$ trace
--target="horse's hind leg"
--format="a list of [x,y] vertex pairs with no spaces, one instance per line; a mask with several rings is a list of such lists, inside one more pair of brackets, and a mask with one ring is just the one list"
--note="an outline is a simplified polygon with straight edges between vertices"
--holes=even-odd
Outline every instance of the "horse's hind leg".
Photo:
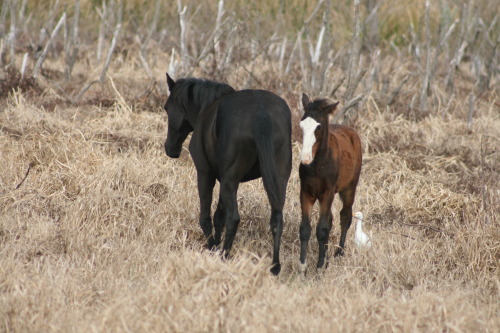
[[198,188],[200,203],[200,215],[199,222],[204,234],[207,239],[207,248],[212,249],[214,245],[214,241],[212,233],[213,225],[212,227],[211,210],[212,198],[213,192],[213,188],[215,184],[215,178],[205,174],[198,173]]
[[272,274],[277,275],[280,273],[281,268],[279,256],[280,249],[281,237],[283,229],[283,218],[282,207],[280,210],[272,209],[270,222],[273,239],[274,240],[273,244],[273,262],[272,260],[273,265],[271,269]]
[[355,186],[352,187],[340,192],[340,196],[343,203],[343,207],[340,212],[341,234],[339,246],[335,253],[335,257],[344,255],[344,249],[347,232],[350,227],[352,220],[352,206],[354,202],[355,196]]
[[215,231],[214,236],[214,245],[218,247],[221,242],[221,238],[225,223],[225,219],[224,206],[222,199],[222,196],[220,195],[216,210],[214,216],[214,227]]
[[240,217],[238,212],[237,197],[237,191],[239,183],[234,181],[221,181],[221,197],[224,205],[225,225],[225,236],[223,248],[224,252],[224,256],[227,258],[231,249],[238,227],[240,221]]
[[319,254],[317,266],[318,269],[322,268],[325,264],[326,255],[328,246],[328,239],[332,228],[332,224],[333,216],[332,218],[331,208],[333,201],[334,197],[334,193],[326,193],[320,200],[320,218],[316,229],[316,233],[318,241],[319,249]]

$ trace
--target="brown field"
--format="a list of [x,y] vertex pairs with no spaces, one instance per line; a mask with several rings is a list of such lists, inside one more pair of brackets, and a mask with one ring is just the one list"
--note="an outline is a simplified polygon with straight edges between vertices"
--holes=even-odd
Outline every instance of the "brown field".
[[[276,92],[286,100],[294,113],[293,169],[288,188],[281,255],[282,271],[278,278],[270,274],[272,243],[269,228],[269,205],[260,180],[242,184],[237,195],[241,221],[229,261],[204,249],[205,242],[198,220],[199,207],[196,183],[196,172],[186,147],[178,160],[167,158],[162,147],[167,134],[167,118],[162,106],[167,96],[164,77],[170,63],[172,48],[179,48],[178,26],[176,10],[163,11],[158,23],[172,30],[159,46],[160,32],[154,32],[147,54],[152,76],[144,71],[132,26],[147,26],[154,6],[139,19],[131,17],[130,3],[124,10],[124,28],[105,79],[91,86],[79,101],[74,98],[86,83],[99,78],[104,62],[95,60],[97,30],[82,36],[78,58],[69,80],[66,76],[62,34],[48,55],[39,78],[19,77],[23,53],[31,54],[29,32],[19,32],[15,57],[2,63],[0,82],[0,332],[396,332],[500,332],[500,154],[500,75],[497,67],[487,88],[478,92],[471,58],[465,57],[456,74],[454,92],[447,92],[443,84],[447,66],[440,61],[429,90],[429,111],[414,109],[412,98],[420,93],[420,74],[410,77],[394,104],[384,104],[384,77],[392,90],[405,75],[422,71],[412,54],[395,55],[388,42],[381,41],[380,79],[353,115],[345,120],[359,132],[363,142],[363,166],[354,209],[365,214],[365,231],[372,237],[372,249],[358,250],[353,243],[354,226],[349,230],[345,258],[332,259],[325,272],[316,273],[317,243],[313,231],[308,254],[308,274],[304,279],[298,275],[300,206],[299,201],[298,155],[301,146],[297,129],[301,93],[324,97],[345,70],[336,67],[327,71],[322,91],[311,90],[310,82],[302,79],[300,63],[295,63],[289,74],[279,74],[275,67],[278,61],[263,51],[252,57],[246,40],[236,41],[241,48],[227,67],[218,69],[214,56],[177,69],[176,77],[195,75],[225,81],[237,88],[264,88]],[[291,29],[305,18],[293,16],[298,5],[309,14],[315,7],[295,0],[285,14],[286,22],[280,29]],[[247,16],[237,12],[244,25],[240,33],[258,37],[252,20],[257,9],[273,9],[258,1]],[[339,241],[339,199],[334,202],[334,226],[330,239],[330,257]],[[384,30],[400,29],[395,7],[384,16]],[[335,9],[332,16],[351,24],[350,7]],[[82,19],[92,23],[90,4],[82,1]],[[470,120],[470,93],[476,91],[473,116]],[[369,73],[356,91],[367,91]],[[191,36],[204,26],[192,21]],[[345,85],[332,98],[343,100]],[[232,3],[232,11],[243,6],[240,1]],[[216,0],[204,3],[214,11]],[[194,2],[185,1],[195,16]],[[110,29],[106,35],[108,46],[114,29]],[[371,58],[370,51],[364,50],[365,62]],[[413,9],[422,15],[423,3]],[[432,7],[431,15],[439,15],[439,9]],[[350,31],[340,30],[339,35],[349,36]],[[31,59],[28,74],[35,65]]]

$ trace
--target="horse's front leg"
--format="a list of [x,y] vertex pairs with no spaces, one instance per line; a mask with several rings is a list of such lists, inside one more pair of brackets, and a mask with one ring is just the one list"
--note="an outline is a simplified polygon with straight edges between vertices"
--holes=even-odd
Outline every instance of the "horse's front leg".
[[308,243],[310,238],[311,232],[311,223],[310,221],[312,208],[316,199],[305,192],[306,191],[301,190],[300,197],[302,215],[302,219],[300,227],[300,239],[301,243],[300,256],[299,269],[301,274],[305,275],[306,269],[307,267],[306,260]]
[[215,178],[209,175],[202,173],[198,173],[198,188],[200,203],[200,215],[199,222],[205,236],[207,240],[207,248],[212,249],[216,245],[212,233],[213,225],[212,227],[211,211],[211,207],[213,191],[213,188],[215,184]]
[[316,229],[316,233],[319,247],[319,255],[318,259],[317,268],[320,269],[325,265],[326,256],[328,245],[328,240],[332,226],[332,222],[333,218],[331,211],[331,207],[333,202],[334,197],[334,193],[325,193],[325,195],[320,198],[320,218]]

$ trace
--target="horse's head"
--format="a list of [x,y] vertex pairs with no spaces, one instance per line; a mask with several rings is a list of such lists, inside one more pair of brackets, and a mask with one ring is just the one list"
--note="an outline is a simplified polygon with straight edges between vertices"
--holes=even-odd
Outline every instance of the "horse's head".
[[322,138],[322,135],[328,135],[329,116],[336,108],[339,102],[333,102],[327,99],[315,99],[312,103],[306,94],[302,94],[302,102],[304,109],[304,114],[300,123],[300,127],[302,130],[303,138],[303,142],[301,154],[301,163],[307,165],[312,163]]
[[178,158],[181,152],[183,143],[189,134],[193,129],[186,116],[186,112],[180,104],[176,101],[175,94],[175,90],[176,82],[167,74],[167,82],[170,94],[164,107],[168,117],[168,129],[167,138],[165,144],[165,149],[167,156],[174,158]]

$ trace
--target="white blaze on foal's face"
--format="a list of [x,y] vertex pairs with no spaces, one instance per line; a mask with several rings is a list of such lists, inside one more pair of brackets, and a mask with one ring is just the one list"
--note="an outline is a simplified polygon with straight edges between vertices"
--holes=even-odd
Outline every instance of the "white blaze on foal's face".
[[316,128],[321,124],[309,116],[300,122],[300,127],[303,133],[303,141],[301,155],[301,163],[306,164],[312,163],[313,159],[313,147],[316,141],[315,132]]

